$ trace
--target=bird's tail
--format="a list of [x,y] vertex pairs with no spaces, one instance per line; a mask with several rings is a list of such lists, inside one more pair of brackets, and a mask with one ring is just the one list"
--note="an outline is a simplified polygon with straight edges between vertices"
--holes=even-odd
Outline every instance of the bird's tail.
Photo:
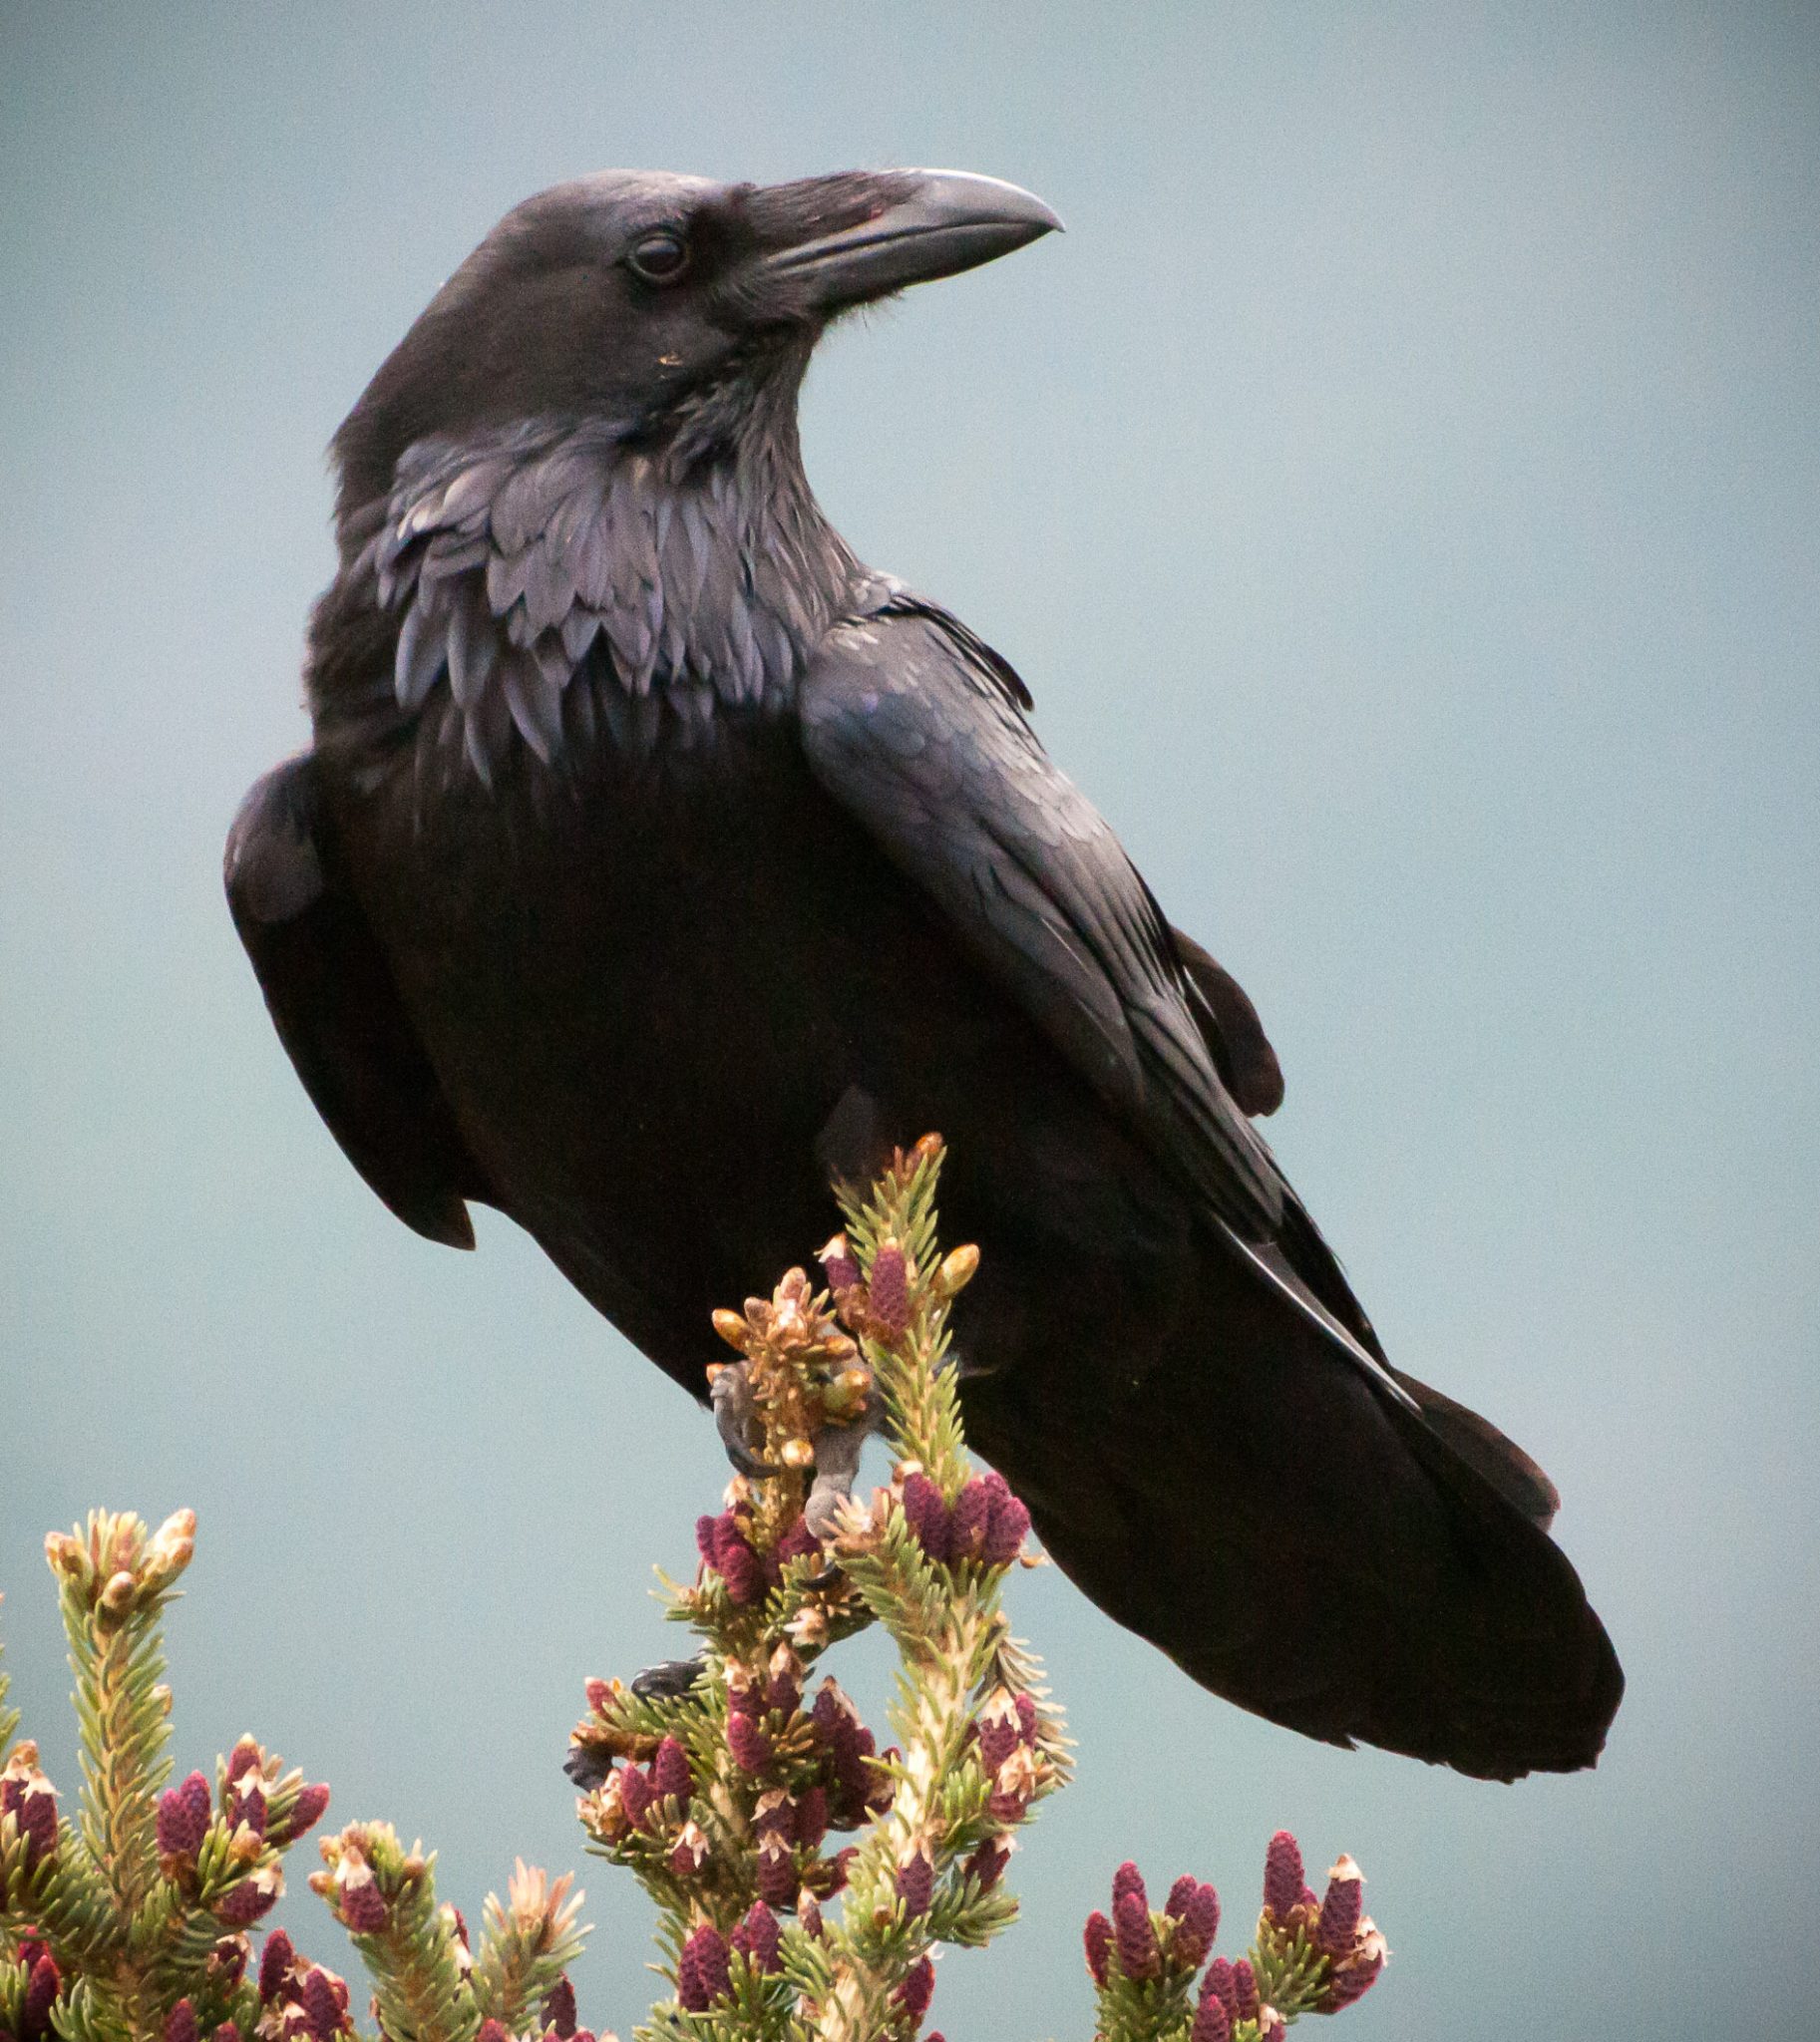
[[[1056,1381],[1024,1394],[1014,1379],[980,1384],[969,1398],[969,1430],[1026,1499],[1051,1555],[1105,1611],[1160,1646],[1199,1682],[1238,1704],[1301,1732],[1339,1745],[1362,1741],[1495,1780],[1593,1765],[1624,1690],[1618,1657],[1570,1562],[1545,1532],[1556,1498],[1542,1471],[1482,1418],[1406,1377],[1407,1398],[1388,1394],[1308,1318],[1288,1312],[1239,1253],[1210,1241],[1194,1302],[1139,1381],[1114,1391],[1109,1367],[1090,1408],[1075,1409]],[[1351,1299],[1335,1266],[1320,1274],[1328,1303]],[[1295,1263],[1307,1265],[1310,1245],[1290,1235]]]

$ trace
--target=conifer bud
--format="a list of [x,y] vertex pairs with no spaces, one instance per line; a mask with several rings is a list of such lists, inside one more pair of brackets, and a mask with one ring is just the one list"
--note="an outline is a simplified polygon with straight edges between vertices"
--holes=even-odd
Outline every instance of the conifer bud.
[[164,2042],[198,2042],[198,2028],[193,2007],[187,1996],[178,1999],[167,2016],[163,2028]]
[[277,1845],[288,1845],[307,1833],[319,1821],[329,1805],[330,1791],[326,1784],[317,1783],[303,1786],[280,1823],[270,1831],[270,1840]]
[[747,1352],[751,1342],[751,1330],[745,1318],[738,1313],[724,1308],[716,1308],[712,1314],[712,1324],[715,1331],[727,1345],[743,1355]]
[[976,1245],[963,1244],[956,1247],[945,1256],[937,1271],[935,1287],[938,1296],[945,1301],[951,1300],[969,1283],[979,1266],[980,1254]]

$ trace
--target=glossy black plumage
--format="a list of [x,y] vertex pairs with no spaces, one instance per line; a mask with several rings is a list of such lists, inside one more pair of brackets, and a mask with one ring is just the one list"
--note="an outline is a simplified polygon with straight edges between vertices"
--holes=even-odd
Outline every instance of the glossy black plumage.
[[[1028,1500],[1050,1550],[1095,1599],[1220,1693],[1317,1737],[1367,1740],[1492,1777],[1592,1763],[1623,1688],[1610,1644],[1546,1528],[1555,1500],[1545,1477],[1485,1421],[1391,1368],[1335,1263],[1247,1118],[1278,1103],[1282,1079],[1250,1001],[1210,955],[1171,928],[1104,823],[1035,743],[1017,676],[954,618],[857,562],[813,503],[796,449],[795,393],[817,333],[846,306],[1003,252],[1055,223],[1035,199],[982,179],[897,171],[757,189],[618,172],[541,195],[500,225],[394,353],[339,434],[341,570],[311,622],[312,751],[254,789],[228,844],[228,895],[284,1044],[336,1138],[391,1209],[434,1239],[467,1244],[466,1200],[498,1204],[654,1360],[699,1395],[711,1307],[764,1284],[827,1230],[827,1178],[933,1127],[950,1141],[945,1225],[986,1250],[960,1324],[971,1435]],[[684,249],[679,275],[644,274],[666,240]]]

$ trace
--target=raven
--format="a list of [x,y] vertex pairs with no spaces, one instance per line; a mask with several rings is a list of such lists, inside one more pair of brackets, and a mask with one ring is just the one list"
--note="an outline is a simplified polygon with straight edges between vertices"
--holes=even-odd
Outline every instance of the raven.
[[933,1128],[950,1143],[944,1217],[987,1252],[962,1314],[962,1393],[971,1438],[1025,1498],[1049,1552],[1094,1601],[1231,1701],[1321,1740],[1365,1741],[1492,1779],[1593,1764],[1623,1690],[1618,1661],[1570,1563],[1546,1534],[1557,1499],[1539,1468],[1482,1418],[1392,1368],[1331,1254],[1250,1120],[1277,1104],[1282,1081],[1251,1002],[1211,956],[1171,926],[1105,822],[1041,751],[1013,668],[942,607],[860,562],[820,511],[799,457],[797,393],[818,336],[842,312],[1012,251],[1060,224],[1033,195],[982,176],[907,170],[733,185],[662,173],[605,172],[553,187],[512,210],[442,287],[336,433],[338,573],[311,615],[306,670],[314,743],[250,791],[226,848],[228,899],[281,1040],[331,1133],[383,1201],[431,1240],[469,1247],[474,1200],[506,1211],[642,1351],[699,1396],[711,1308],[766,1281],[824,1228],[829,1182]]

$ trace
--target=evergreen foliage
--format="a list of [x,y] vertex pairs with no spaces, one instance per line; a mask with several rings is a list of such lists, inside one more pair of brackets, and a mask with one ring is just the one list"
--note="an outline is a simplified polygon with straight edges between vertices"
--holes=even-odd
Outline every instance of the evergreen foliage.
[[[568,1756],[589,1849],[630,1871],[659,1906],[658,1944],[672,1992],[636,2033],[648,2042],[908,2042],[923,2033],[941,1945],[985,1945],[1017,1915],[1003,1878],[1018,1830],[1070,1774],[1070,1747],[1033,1655],[1010,1634],[1000,1589],[1025,1552],[1029,1516],[998,1476],[972,1473],[948,1351],[950,1309],[980,1260],[971,1246],[940,1253],[934,1212],[942,1144],[929,1136],[845,1206],[846,1228],[822,1249],[823,1286],[793,1268],[771,1294],[713,1318],[737,1359],[709,1371],[718,1421],[741,1466],[718,1513],[699,1520],[694,1580],[665,1582],[669,1617],[693,1631],[698,1653],[624,1682],[591,1678]],[[95,1513],[82,1530],[48,1538],[75,1678],[83,1776],[77,1820],[66,1818],[0,1689],[0,2042],[363,2042],[348,1984],[271,1930],[254,1965],[249,1931],[281,1892],[285,1853],[322,1816],[329,1797],[249,1739],[174,1787],[161,1619],[193,1548],[194,1515],[181,1511],[152,1534],[137,1517]],[[1135,1865],[1123,1865],[1084,1934],[1100,2042],[1267,2042],[1303,2013],[1334,2013],[1370,1987],[1386,1956],[1349,1858],[1335,1864],[1323,1897],[1306,1887],[1295,1840],[1279,1832],[1267,1857],[1264,1906],[1248,1957],[1213,1956],[1221,1908],[1213,1888],[1187,1875],[1154,1911]],[[436,1897],[433,1857],[369,1821],[325,1839],[311,1883],[349,1935],[371,1981],[366,2009],[379,2042],[585,2042],[566,1969],[583,1945],[572,1881],[517,1865],[504,1901],[488,1896],[477,1950],[457,1909]],[[900,1659],[885,1751],[832,1674],[811,1687],[825,1653],[874,1623],[888,1632]],[[878,1429],[894,1456],[889,1485],[864,1502],[851,1492],[862,1439]]]

